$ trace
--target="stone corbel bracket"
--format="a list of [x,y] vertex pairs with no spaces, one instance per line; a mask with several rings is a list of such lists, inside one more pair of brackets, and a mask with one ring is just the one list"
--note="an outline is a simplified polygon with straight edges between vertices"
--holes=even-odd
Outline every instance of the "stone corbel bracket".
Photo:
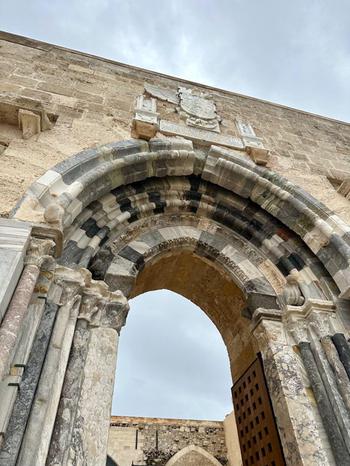
[[[5,94],[0,92],[0,109],[3,122],[10,125],[18,126],[22,133],[23,139],[28,139],[35,135],[52,128],[57,120],[58,115],[46,111],[43,107],[41,102],[33,99],[25,98],[17,98],[14,96]],[[2,148],[7,147],[10,141],[0,141]]]
[[132,129],[131,133],[133,137],[148,140],[155,136],[159,129],[159,115],[156,110],[156,98],[148,98],[143,95],[139,95],[136,99],[136,103],[134,112],[134,116],[132,122]]
[[266,165],[269,159],[269,150],[265,148],[262,139],[256,136],[255,132],[251,125],[241,120],[236,120],[236,125],[244,146],[245,150],[252,159],[257,165]]
[[20,130],[22,130],[23,139],[28,139],[37,134],[45,130],[52,128],[52,123],[44,110],[39,111],[41,112],[36,112],[26,109],[19,108],[18,113],[18,123]]

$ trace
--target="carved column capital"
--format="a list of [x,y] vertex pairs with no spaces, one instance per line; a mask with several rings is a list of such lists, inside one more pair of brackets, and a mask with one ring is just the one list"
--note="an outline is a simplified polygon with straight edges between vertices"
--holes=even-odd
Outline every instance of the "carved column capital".
[[100,317],[100,326],[104,327],[113,328],[119,333],[121,329],[125,324],[129,309],[128,301],[124,295],[121,291],[115,291],[117,292],[110,293],[109,297],[105,304]]
[[68,267],[64,267],[58,266],[55,270],[54,282],[61,288],[62,292],[60,299],[60,305],[64,305],[71,301],[76,299],[76,297],[81,295],[84,287],[91,276],[90,272],[84,269],[72,269]]
[[273,309],[257,308],[254,312],[252,316],[252,330],[254,331],[257,326],[262,323],[262,324],[266,324],[267,321],[281,322],[282,318],[282,314],[281,310],[277,309]]
[[102,296],[98,293],[97,293],[92,290],[88,289],[84,289],[82,294],[82,298],[80,310],[78,317],[81,320],[85,320],[89,324],[93,324],[97,321],[96,316],[101,313],[101,309],[104,305],[104,300]]
[[275,345],[286,345],[287,342],[282,321],[282,314],[280,310],[257,308],[252,317],[252,332],[258,343],[259,350],[263,352],[268,348]]
[[310,342],[315,338],[319,339],[337,332],[344,331],[341,324],[336,315],[336,308],[334,303],[330,301],[312,299],[308,299],[303,306],[287,306],[283,314],[283,318],[287,330],[297,345],[300,341]]
[[55,245],[54,241],[50,239],[41,239],[32,237],[28,248],[26,256],[24,261],[26,265],[35,265],[40,269],[46,261],[48,268],[52,265]]
[[125,325],[126,318],[129,308],[128,301],[121,291],[110,292],[105,282],[92,280],[83,290],[80,311],[78,318],[86,321],[92,327],[100,327],[113,328],[119,333],[122,326]]

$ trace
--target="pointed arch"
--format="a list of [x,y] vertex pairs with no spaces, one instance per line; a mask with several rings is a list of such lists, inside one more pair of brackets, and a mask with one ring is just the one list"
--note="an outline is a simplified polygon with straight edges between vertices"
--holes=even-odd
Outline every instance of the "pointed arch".
[[220,462],[212,455],[206,451],[202,448],[194,445],[191,445],[184,448],[175,454],[166,464],[166,466],[187,466],[201,464],[201,466],[222,466]]

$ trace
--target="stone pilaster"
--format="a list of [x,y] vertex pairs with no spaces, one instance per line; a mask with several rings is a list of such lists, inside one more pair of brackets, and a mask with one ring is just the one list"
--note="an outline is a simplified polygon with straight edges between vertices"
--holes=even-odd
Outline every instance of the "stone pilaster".
[[333,464],[329,458],[324,448],[324,439],[320,437],[318,425],[314,416],[314,411],[311,405],[313,400],[305,388],[300,369],[300,362],[292,346],[288,344],[287,337],[281,318],[281,312],[262,309],[257,309],[254,314],[253,319],[254,328],[253,333],[257,340],[259,349],[262,355],[266,378],[277,422],[278,428],[287,465],[322,466]]
[[16,220],[0,218],[0,324],[2,320],[23,268],[25,255],[29,244],[31,231],[31,225],[27,223]]

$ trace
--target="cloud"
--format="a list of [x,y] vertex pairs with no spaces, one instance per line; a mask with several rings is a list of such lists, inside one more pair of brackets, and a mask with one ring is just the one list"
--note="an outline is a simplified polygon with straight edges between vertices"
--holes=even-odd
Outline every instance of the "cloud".
[[221,419],[232,410],[230,388],[232,384],[227,352],[219,333],[209,319],[199,308],[175,293],[163,290],[145,294],[136,298],[132,302],[127,324],[123,330],[120,338],[113,412],[119,414],[164,417],[183,417],[205,419]]
[[350,36],[348,32],[348,19],[350,15],[350,4],[345,0],[317,0],[288,2],[283,0],[252,0],[248,2],[243,0],[151,0],[147,1],[141,0],[78,0],[54,2],[15,0],[1,3],[0,12],[4,29],[120,61],[242,93],[341,119],[350,121],[350,87],[348,83],[350,63]]

